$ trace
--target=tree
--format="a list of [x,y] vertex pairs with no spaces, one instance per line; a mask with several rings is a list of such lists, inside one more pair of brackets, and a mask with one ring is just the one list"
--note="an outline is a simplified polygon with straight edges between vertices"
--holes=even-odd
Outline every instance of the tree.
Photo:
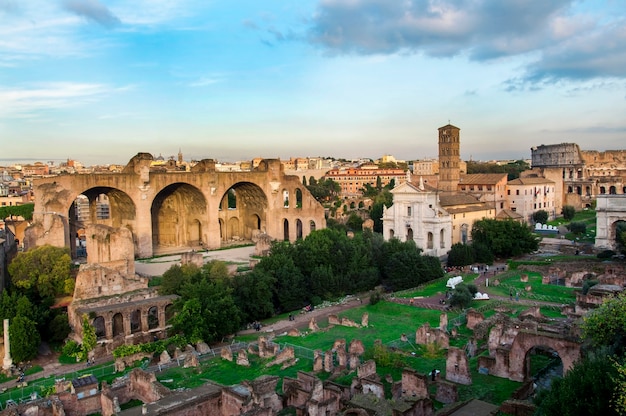
[[189,342],[204,341],[208,343],[221,340],[225,336],[233,333],[239,329],[241,322],[240,313],[232,295],[233,289],[227,285],[225,280],[211,280],[204,278],[199,282],[185,284],[181,289],[181,296],[174,303],[175,308],[179,311],[171,320],[173,330],[184,334]]
[[450,302],[450,306],[457,308],[462,308],[463,309],[469,307],[473,299],[473,296],[468,286],[464,282],[456,285],[451,297]]
[[471,246],[473,250],[474,254],[475,262],[487,264],[492,265],[494,261],[494,255],[491,251],[486,244],[478,242],[472,242]]
[[82,339],[82,354],[81,359],[87,359],[89,352],[93,350],[97,344],[97,340],[96,331],[94,326],[90,324],[89,319],[87,314],[83,314],[82,319],[82,330],[83,334]]
[[250,322],[267,318],[273,314],[274,308],[272,301],[273,294],[272,289],[276,281],[271,274],[266,271],[256,268],[247,274],[235,276],[232,281],[233,291],[233,297],[241,312],[242,322]]
[[28,203],[26,204],[0,207],[0,219],[4,220],[3,219],[11,217],[21,217],[28,221],[32,220],[33,213],[34,209],[34,203]]
[[575,207],[574,207],[570,205],[564,205],[562,209],[562,214],[565,220],[570,221],[574,218],[576,212]]
[[186,284],[199,279],[200,275],[201,275],[200,270],[196,265],[190,264],[184,265],[173,265],[164,273],[161,280],[161,284],[159,288],[160,295],[179,294],[182,287]]
[[607,346],[613,348],[617,351],[621,351],[625,349],[626,345],[626,294],[623,293],[618,296],[605,299],[601,305],[584,316],[581,327],[584,338],[590,341],[594,347],[598,347]]
[[357,232],[362,230],[363,219],[357,214],[353,211],[349,216],[347,221],[346,224],[348,228],[352,230]]
[[592,353],[578,362],[566,373],[562,379],[554,378],[550,390],[545,390],[536,398],[537,410],[536,415],[546,416],[610,415],[618,415],[613,402],[614,396],[617,385],[616,379],[618,372],[612,361],[606,358],[607,350],[601,350]]
[[464,244],[459,242],[452,245],[450,251],[448,252],[447,265],[451,267],[458,266],[463,266],[471,264],[475,261],[474,255],[474,251],[470,245]]
[[484,244],[496,257],[505,258],[532,252],[538,250],[539,241],[538,237],[533,234],[530,227],[516,221],[508,220],[483,219],[475,222],[472,231],[472,239],[474,243]]
[[71,258],[68,249],[49,245],[45,245],[28,251],[19,253],[9,265],[9,273],[13,284],[17,287],[34,294],[42,298],[53,298],[60,295],[70,295],[73,291],[73,279],[70,274]]
[[30,360],[37,356],[39,345],[41,341],[39,333],[36,327],[36,323],[24,316],[17,316],[12,319],[9,328],[11,353],[13,360],[19,363]]
[[583,222],[571,222],[567,225],[567,229],[571,232],[575,234],[584,234],[586,231],[586,224]]
[[51,343],[61,343],[65,340],[72,330],[69,324],[68,317],[67,313],[57,313],[53,318],[45,329],[46,329],[46,333],[44,334],[44,338],[48,339]]
[[533,213],[533,220],[536,224],[537,223],[545,224],[548,220],[549,215],[547,211],[543,210],[539,210]]

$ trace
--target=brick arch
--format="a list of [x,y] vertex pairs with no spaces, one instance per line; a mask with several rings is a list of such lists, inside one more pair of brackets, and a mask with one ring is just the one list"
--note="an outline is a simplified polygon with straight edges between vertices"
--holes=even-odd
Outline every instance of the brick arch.
[[529,352],[532,348],[540,346],[547,347],[557,352],[563,364],[563,372],[564,374],[572,368],[574,364],[581,356],[580,343],[572,341],[554,334],[525,331],[519,331],[512,344],[509,356],[509,379],[516,381],[525,381],[527,372],[527,357]]
[[177,298],[175,294],[145,299],[120,303],[113,305],[86,307],[74,309],[71,304],[68,310],[70,322],[78,337],[82,336],[82,327],[79,321],[81,315],[86,314],[94,316],[92,323],[96,329],[98,339],[111,341],[116,337],[128,338],[132,335],[141,341],[141,337],[150,334],[149,339],[152,339],[152,335],[157,335],[165,332],[168,326],[167,319],[173,315],[173,300]]
[[[118,208],[112,209],[109,227],[126,227],[131,229],[135,253],[134,257],[144,258],[153,256],[157,250],[177,251],[188,250],[190,245],[201,242],[204,248],[219,248],[225,243],[220,236],[220,220],[226,216],[226,210],[220,210],[220,203],[225,193],[234,186],[238,191],[238,212],[242,227],[242,236],[247,239],[260,227],[252,214],[256,213],[261,223],[261,230],[276,240],[284,240],[284,219],[294,225],[297,218],[313,218],[317,229],[324,229],[326,224],[323,206],[315,200],[307,188],[303,187],[298,176],[286,175],[279,159],[266,159],[251,171],[231,172],[221,172],[216,170],[214,161],[207,159],[200,161],[187,172],[179,171],[166,171],[150,168],[154,157],[147,153],[140,153],[131,159],[121,173],[112,173],[61,175],[35,179],[33,187],[35,202],[32,226],[27,230],[24,242],[26,249],[46,244],[62,247],[70,247],[70,234],[67,220],[72,205],[77,196],[85,192],[97,194],[104,190],[115,203],[119,203]],[[282,189],[288,190],[292,200],[298,188],[302,193],[302,208],[295,209],[295,203],[285,210]],[[247,191],[251,191],[253,208],[244,207],[241,198]],[[295,227],[291,226],[288,239],[295,242],[296,236]],[[183,218],[175,218],[174,211],[184,213]],[[97,257],[87,261],[99,262]]]
[[[228,241],[234,239],[250,240],[257,234],[265,229],[267,224],[268,198],[265,192],[261,187],[254,183],[246,181],[242,181],[234,184],[224,191],[221,196],[220,209],[218,213],[220,224],[222,224],[221,233],[222,241]],[[230,192],[234,193],[236,200],[236,206],[230,207],[226,202]]]
[[[136,205],[128,193],[121,189],[96,183],[86,185],[84,189],[74,191],[73,197],[67,198],[63,203],[67,206],[62,207],[60,212],[67,213],[63,217],[67,220],[64,221],[67,244],[70,248],[71,254],[74,259],[78,256],[77,251],[76,237],[80,230],[85,230],[89,224],[102,224],[114,227],[126,227],[132,231],[136,226],[136,215],[137,210]],[[108,202],[109,214],[107,218],[99,218],[97,214],[98,202],[100,195],[106,195]],[[86,197],[88,210],[83,210],[84,206],[80,205],[80,195]],[[52,203],[46,207],[46,211],[50,210]]]
[[176,182],[166,186],[159,191],[152,201],[151,208],[153,252],[157,254],[165,250],[173,248],[198,246],[202,238],[202,224],[207,212],[207,202],[201,190],[195,186],[184,182]]

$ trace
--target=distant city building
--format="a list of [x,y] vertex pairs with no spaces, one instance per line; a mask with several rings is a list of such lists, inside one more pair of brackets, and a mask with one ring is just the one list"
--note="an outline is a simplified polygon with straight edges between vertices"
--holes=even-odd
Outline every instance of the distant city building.
[[377,165],[369,164],[354,168],[337,168],[329,170],[323,177],[327,179],[331,179],[339,184],[341,189],[340,196],[344,198],[358,197],[362,196],[362,191],[366,184],[375,187],[380,177],[380,182],[382,186],[386,186],[393,180],[396,186],[406,181],[406,172],[402,169],[379,169]]
[[555,182],[548,179],[539,177],[526,177],[512,180],[508,182],[507,196],[508,200],[508,208],[512,211],[518,213],[526,223],[533,223],[533,214],[538,211],[542,210],[548,212],[549,219],[553,219],[557,216],[556,207],[556,203]]
[[559,215],[563,205],[570,205],[578,209],[591,207],[597,195],[610,194],[626,194],[626,150],[590,151],[582,151],[576,143],[562,143],[551,145],[542,145],[531,148],[532,156],[532,170],[523,174],[527,176],[540,176],[551,180],[555,183],[556,193],[559,197],[555,200],[555,210]]
[[420,160],[413,161],[412,166],[412,172],[414,176],[419,177],[434,175],[439,173],[439,161],[436,159],[424,159]]

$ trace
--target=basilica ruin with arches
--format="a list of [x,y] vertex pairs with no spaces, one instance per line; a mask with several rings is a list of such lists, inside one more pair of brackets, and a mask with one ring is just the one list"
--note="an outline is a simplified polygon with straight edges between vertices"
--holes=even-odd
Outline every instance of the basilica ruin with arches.
[[[88,224],[99,224],[117,228],[127,228],[132,234],[135,257],[144,258],[155,255],[201,248],[215,249],[236,241],[250,241],[262,233],[275,240],[293,241],[307,236],[312,230],[325,228],[324,209],[301,183],[298,177],[285,175],[279,159],[263,160],[254,170],[237,172],[221,172],[216,170],[215,161],[206,159],[193,166],[190,171],[151,171],[152,154],[138,153],[120,173],[63,175],[37,179],[34,184],[35,208],[33,223],[25,238],[26,247],[47,244],[70,247],[75,256],[77,248],[77,232]],[[80,196],[87,198],[88,210],[81,214],[77,201]],[[88,253],[91,235],[85,235]],[[101,209],[103,199],[107,200],[106,209]]]

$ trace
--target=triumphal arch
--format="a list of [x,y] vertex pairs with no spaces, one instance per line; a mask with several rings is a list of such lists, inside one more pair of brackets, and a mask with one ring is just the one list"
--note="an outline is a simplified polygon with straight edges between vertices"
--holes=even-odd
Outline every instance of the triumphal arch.
[[617,224],[626,222],[626,195],[612,195],[598,195],[596,209],[596,226],[597,224],[595,243],[597,249],[611,249],[615,250],[617,246]]
[[[251,171],[221,172],[217,170],[215,160],[204,159],[187,171],[158,171],[151,168],[153,157],[147,153],[139,153],[130,160],[121,173],[69,174],[37,179],[34,183],[35,207],[33,222],[25,238],[26,248],[46,244],[70,247],[75,256],[81,242],[77,237],[79,230],[86,230],[89,224],[105,225],[114,228],[128,228],[132,234],[135,256],[141,258],[193,249],[216,249],[235,241],[250,241],[260,234],[265,234],[275,240],[293,241],[306,237],[312,230],[325,228],[324,209],[297,177],[285,175],[281,162],[276,159],[265,159]],[[89,208],[80,215],[79,196]],[[104,198],[107,202],[106,212],[100,212],[99,205]],[[88,253],[90,235],[83,235]]]

